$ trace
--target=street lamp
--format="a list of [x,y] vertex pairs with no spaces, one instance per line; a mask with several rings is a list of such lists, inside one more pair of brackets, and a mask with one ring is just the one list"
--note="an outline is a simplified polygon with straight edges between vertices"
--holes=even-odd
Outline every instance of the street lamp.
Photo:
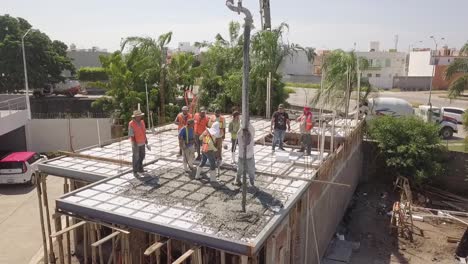
[[32,29],[33,28],[31,28],[26,31],[26,32],[22,37],[22,46],[23,58],[24,72],[25,80],[26,98],[26,102],[28,114],[28,120],[31,120],[30,101],[29,100],[29,91],[28,80],[27,69],[26,60],[25,49],[24,40],[25,38]]
[[[435,58],[437,55],[438,43],[436,39],[436,37],[432,36],[429,37],[434,41],[435,47],[435,49],[434,56],[431,55],[431,60],[432,62],[433,64],[432,78],[431,79],[429,95],[428,102],[429,105],[431,110],[432,110],[431,97],[433,86],[433,79],[435,74],[436,62],[436,58]],[[444,36],[439,39],[441,41],[445,40]],[[432,61],[432,57],[435,59]]]

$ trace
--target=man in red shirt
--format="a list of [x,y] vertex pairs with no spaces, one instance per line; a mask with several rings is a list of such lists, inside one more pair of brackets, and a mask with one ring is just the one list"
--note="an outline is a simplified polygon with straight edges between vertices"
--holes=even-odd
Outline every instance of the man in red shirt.
[[132,117],[133,119],[129,122],[128,131],[128,135],[131,141],[132,145],[132,154],[133,154],[132,158],[133,172],[136,177],[138,172],[144,172],[143,167],[143,161],[145,157],[145,144],[149,151],[151,149],[148,143],[146,135],[146,130],[145,123],[141,118],[145,115],[139,110],[134,110]]
[[301,143],[302,144],[301,148],[298,152],[302,152],[306,151],[305,156],[307,156],[311,154],[312,142],[312,138],[311,131],[313,127],[313,116],[310,107],[306,106],[304,108],[303,114],[299,117],[298,117],[296,121],[300,123]]

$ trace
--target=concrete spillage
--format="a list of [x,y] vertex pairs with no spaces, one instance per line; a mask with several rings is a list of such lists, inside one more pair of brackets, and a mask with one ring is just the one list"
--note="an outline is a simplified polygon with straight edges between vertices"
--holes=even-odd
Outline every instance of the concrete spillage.
[[[147,154],[144,167],[146,171],[135,178],[126,162],[131,161],[131,146],[127,140],[116,142],[100,147],[91,147],[78,153],[89,157],[62,156],[40,165],[41,172],[91,184],[65,194],[56,200],[57,214],[67,215],[93,223],[138,230],[143,234],[156,234],[173,242],[158,247],[169,247],[172,253],[163,257],[174,260],[184,253],[183,249],[195,248],[194,255],[198,259],[210,259],[217,264],[220,254],[212,254],[210,250],[221,250],[223,256],[232,255],[247,256],[253,260],[259,261],[258,256],[265,253],[267,243],[278,226],[289,215],[299,199],[310,189],[317,172],[321,165],[331,154],[326,144],[330,139],[332,128],[331,124],[321,128],[315,127],[313,133],[322,136],[325,142],[321,147],[325,151],[316,148],[308,158],[291,151],[288,158],[280,157],[284,152],[271,153],[271,146],[265,145],[263,139],[269,135],[269,120],[254,118],[250,120],[256,130],[255,158],[256,162],[256,188],[249,188],[247,198],[247,213],[241,213],[241,189],[233,184],[236,175],[235,168],[231,163],[232,157],[230,151],[223,151],[224,166],[219,170],[217,183],[210,182],[203,171],[201,180],[197,180],[182,170],[182,158],[177,156],[178,146],[176,128],[172,125],[156,128],[156,134],[148,133],[148,140],[152,150]],[[342,144],[344,132],[342,128],[343,120],[337,119],[334,126],[334,140],[337,145]],[[151,240],[140,244],[142,252],[156,241]],[[228,132],[223,143],[229,146],[231,140]],[[292,126],[292,134],[300,129],[295,122]],[[127,236],[131,241],[134,232],[130,231]],[[138,251],[134,251],[138,258],[144,258]],[[79,238],[75,243],[84,243]],[[158,257],[162,256],[158,248]],[[357,126],[352,121],[351,127]],[[105,158],[104,162],[97,158]]]

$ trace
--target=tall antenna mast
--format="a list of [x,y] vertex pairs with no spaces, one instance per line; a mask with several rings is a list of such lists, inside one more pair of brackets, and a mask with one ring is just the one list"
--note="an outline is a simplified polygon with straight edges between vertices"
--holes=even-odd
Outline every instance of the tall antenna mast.
[[397,50],[399,38],[398,33],[396,36],[395,34],[394,41],[394,48],[396,52],[398,49]]

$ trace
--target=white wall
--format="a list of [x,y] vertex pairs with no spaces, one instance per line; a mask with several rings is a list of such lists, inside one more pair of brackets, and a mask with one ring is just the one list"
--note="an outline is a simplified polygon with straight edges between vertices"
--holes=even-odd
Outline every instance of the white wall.
[[433,67],[430,63],[431,55],[430,51],[413,51],[409,53],[411,54],[410,55],[408,72],[408,76],[432,76]]
[[31,150],[38,152],[48,152],[61,150],[66,151],[71,151],[70,142],[71,137],[71,143],[74,151],[90,146],[97,145],[98,143],[97,120],[99,121],[100,135],[101,142],[109,141],[111,138],[111,120],[107,118],[100,118],[102,119],[32,119],[30,125]]
[[278,70],[280,72],[284,75],[313,75],[313,71],[314,67],[313,64],[308,61],[306,53],[303,51],[297,51],[292,55],[288,56],[284,58],[279,67]]
[[0,110],[0,135],[2,135],[26,125],[28,120],[28,111],[26,110],[11,110],[13,111],[5,110]]

